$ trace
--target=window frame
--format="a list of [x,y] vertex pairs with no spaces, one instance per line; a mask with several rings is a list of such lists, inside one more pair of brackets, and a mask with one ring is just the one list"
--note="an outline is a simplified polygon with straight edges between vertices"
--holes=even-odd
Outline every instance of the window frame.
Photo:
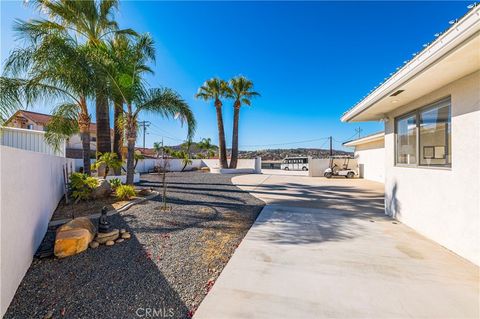
[[[448,144],[448,136],[446,132],[446,139],[445,152],[446,156],[450,155],[450,163],[435,165],[428,165],[420,164],[421,151],[420,148],[420,115],[421,113],[435,108],[445,103],[449,105],[449,118],[450,134],[452,134],[452,125],[451,121],[452,107],[451,96],[448,96],[426,105],[398,116],[394,117],[394,166],[399,167],[419,168],[448,170],[451,169],[453,160],[451,152],[451,148]],[[410,164],[398,163],[398,121],[411,116],[415,114],[415,146],[416,164]]]

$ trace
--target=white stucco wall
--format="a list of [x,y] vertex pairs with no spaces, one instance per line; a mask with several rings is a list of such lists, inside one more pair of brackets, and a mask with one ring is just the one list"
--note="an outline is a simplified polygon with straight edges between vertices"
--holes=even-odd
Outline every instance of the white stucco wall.
[[[385,179],[386,201],[386,213],[395,217],[424,235],[474,263],[480,266],[480,71],[477,71],[421,98],[388,114],[389,120],[385,127],[386,173]],[[395,117],[451,95],[452,126],[451,130],[452,146],[452,169],[396,167],[394,163],[394,117]]]
[[72,160],[56,156],[4,146],[0,146],[0,170],[1,174],[0,193],[0,237],[1,241],[0,278],[1,295],[0,318],[4,314],[15,293],[17,288],[30,265],[34,254],[39,246],[46,232],[50,218],[62,196],[64,191],[63,166],[67,163],[72,163]]
[[383,139],[378,141],[374,141],[356,146],[355,149],[355,157],[358,162],[358,170],[359,174],[363,174],[362,178],[383,183],[385,182],[385,152],[384,143]]

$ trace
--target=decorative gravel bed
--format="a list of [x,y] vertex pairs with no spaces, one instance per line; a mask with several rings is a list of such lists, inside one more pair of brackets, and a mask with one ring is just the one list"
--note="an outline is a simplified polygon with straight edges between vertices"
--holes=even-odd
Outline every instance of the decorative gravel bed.
[[[165,212],[161,210],[161,197],[144,202],[110,218],[115,227],[128,229],[132,234],[132,239],[110,247],[102,246],[62,260],[53,258],[35,259],[20,286],[4,318],[128,318],[151,317],[190,318],[255,220],[264,203],[233,185],[230,176],[197,172],[167,173],[168,190],[167,199],[173,211]],[[161,177],[157,174],[142,175],[141,187],[151,187],[161,192]]]

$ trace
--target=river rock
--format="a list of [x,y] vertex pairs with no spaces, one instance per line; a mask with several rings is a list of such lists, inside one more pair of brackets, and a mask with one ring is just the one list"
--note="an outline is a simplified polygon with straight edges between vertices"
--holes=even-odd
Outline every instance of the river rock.
[[89,246],[91,247],[89,248],[93,248],[93,249],[98,247],[99,245],[100,244],[96,241],[92,241]]
[[84,217],[73,219],[73,220],[57,228],[54,249],[54,253],[59,259],[77,254],[86,250],[93,239],[95,235],[95,227],[88,218]]
[[95,199],[102,198],[110,196],[110,195],[112,191],[110,184],[107,180],[103,179],[99,179],[98,181],[98,185],[92,192],[92,198]]
[[112,241],[116,240],[119,236],[119,230],[117,229],[113,229],[113,230],[107,233],[98,233],[96,238],[94,239],[100,244],[104,244],[108,241]]

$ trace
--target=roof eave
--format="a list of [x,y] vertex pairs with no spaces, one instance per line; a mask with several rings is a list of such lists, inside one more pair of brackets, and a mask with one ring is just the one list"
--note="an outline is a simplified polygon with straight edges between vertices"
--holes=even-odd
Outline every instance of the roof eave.
[[[477,33],[480,28],[479,24],[480,18],[480,7],[475,7],[453,26],[444,33],[407,63],[394,74],[371,93],[345,113],[341,118],[341,122],[347,122],[354,121],[357,116],[370,107],[384,98],[392,94],[408,81],[427,68],[439,60],[464,41],[473,35]],[[377,120],[372,118],[371,120]]]

